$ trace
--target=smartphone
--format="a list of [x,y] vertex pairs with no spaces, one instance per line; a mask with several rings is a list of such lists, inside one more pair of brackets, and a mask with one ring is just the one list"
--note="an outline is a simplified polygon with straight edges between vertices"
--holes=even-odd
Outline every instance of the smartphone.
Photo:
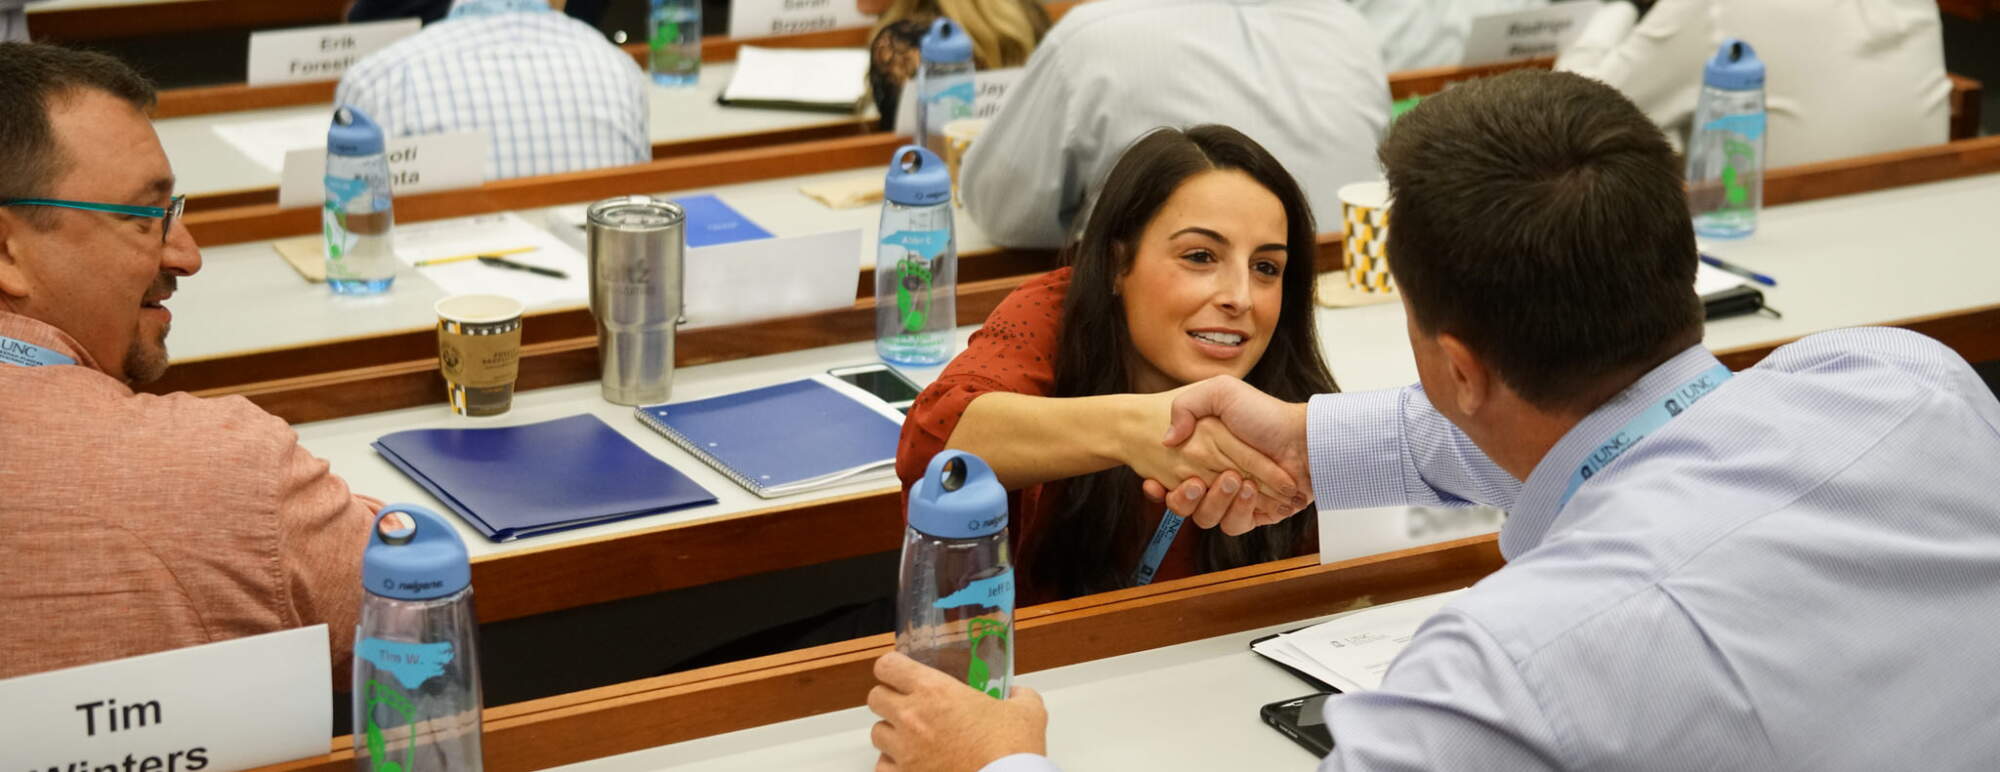
[[1334,741],[1324,723],[1324,704],[1327,698],[1339,692],[1323,692],[1313,695],[1267,704],[1260,710],[1263,720],[1302,747],[1314,754],[1315,758],[1322,758],[1330,754],[1334,746]]
[[891,366],[880,363],[829,369],[828,374],[847,382],[875,396],[893,408],[907,414],[911,405],[921,390],[914,382]]

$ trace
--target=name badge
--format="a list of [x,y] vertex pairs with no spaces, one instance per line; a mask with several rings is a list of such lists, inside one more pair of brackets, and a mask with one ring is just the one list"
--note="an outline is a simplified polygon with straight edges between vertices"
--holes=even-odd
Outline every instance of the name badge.
[[6,336],[0,336],[0,364],[31,367],[57,365],[76,365],[75,359],[50,349]]
[[252,86],[296,82],[338,80],[349,66],[367,55],[420,30],[421,22],[417,17],[385,21],[336,25],[251,33],[246,80]]
[[834,29],[870,27],[874,18],[856,10],[855,3],[845,0],[733,0],[730,7],[730,20],[728,35],[733,38],[749,38],[803,33]]
[[1535,9],[1477,17],[1473,19],[1467,35],[1463,65],[1473,65],[1556,55],[1576,40],[1589,20],[1603,5],[1595,0],[1570,0]]
[[309,627],[0,680],[0,726],[6,726],[7,742],[0,745],[0,756],[10,768],[42,772],[91,772],[109,767],[123,772],[230,772],[326,754],[331,733],[331,672],[326,625]]
[[[488,141],[484,132],[456,132],[421,136],[387,138],[385,152],[391,176],[391,188],[395,195],[474,187],[484,184]],[[321,146],[294,149],[286,152],[279,185],[279,207],[321,206],[325,199],[326,150]]]

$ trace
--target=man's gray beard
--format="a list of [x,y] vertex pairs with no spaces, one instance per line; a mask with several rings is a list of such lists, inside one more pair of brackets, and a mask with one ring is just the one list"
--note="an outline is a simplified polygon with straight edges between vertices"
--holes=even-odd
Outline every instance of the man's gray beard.
[[168,368],[169,360],[166,349],[166,339],[171,323],[162,328],[156,347],[133,346],[128,349],[123,366],[124,372],[131,383],[138,384],[153,382],[163,377]]

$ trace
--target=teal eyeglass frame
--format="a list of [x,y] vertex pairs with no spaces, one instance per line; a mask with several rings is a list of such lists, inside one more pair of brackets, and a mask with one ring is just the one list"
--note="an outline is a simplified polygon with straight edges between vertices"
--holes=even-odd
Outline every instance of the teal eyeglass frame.
[[183,212],[186,195],[172,196],[166,208],[53,199],[12,199],[0,200],[0,206],[40,206],[66,208],[142,217],[161,219],[161,243],[166,242],[174,222],[180,218]]

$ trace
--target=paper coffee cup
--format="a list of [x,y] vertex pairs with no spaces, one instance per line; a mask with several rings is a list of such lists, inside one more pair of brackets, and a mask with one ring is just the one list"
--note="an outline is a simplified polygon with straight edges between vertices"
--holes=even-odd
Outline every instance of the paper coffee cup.
[[953,186],[955,200],[960,177],[959,171],[964,156],[989,123],[989,119],[981,118],[964,118],[948,122],[941,128],[945,141],[945,150],[944,157]]
[[510,407],[514,384],[518,374],[521,345],[521,319],[525,306],[515,298],[485,294],[468,294],[443,298],[436,303],[440,366],[454,413],[470,416],[487,416],[505,413]]
[[1349,288],[1360,293],[1388,295],[1395,291],[1389,270],[1386,246],[1389,223],[1389,196],[1387,183],[1379,180],[1353,183],[1342,187],[1337,191],[1342,207],[1343,231],[1343,251]]

